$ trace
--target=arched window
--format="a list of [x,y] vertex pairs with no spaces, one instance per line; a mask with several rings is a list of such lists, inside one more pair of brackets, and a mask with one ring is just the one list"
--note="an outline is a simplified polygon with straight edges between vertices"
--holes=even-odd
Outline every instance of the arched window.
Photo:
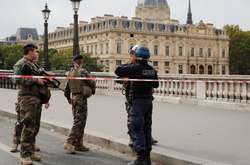
[[166,27],[164,24],[159,24],[158,26],[160,31],[165,31]]
[[205,70],[203,65],[200,65],[199,68],[199,74],[205,74]]
[[196,68],[193,64],[190,68],[191,74],[196,74]]
[[122,54],[122,40],[117,40],[116,47],[117,45],[117,54]]
[[208,67],[208,74],[211,75],[213,74],[213,68],[210,64]]
[[141,30],[142,28],[142,22],[135,22],[135,26],[136,30]]
[[130,26],[130,22],[128,21],[122,21],[122,24],[123,28],[128,29]]

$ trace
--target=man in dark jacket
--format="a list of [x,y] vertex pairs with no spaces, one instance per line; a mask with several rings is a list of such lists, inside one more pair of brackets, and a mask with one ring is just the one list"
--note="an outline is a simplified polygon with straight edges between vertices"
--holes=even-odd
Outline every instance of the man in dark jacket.
[[[152,105],[153,99],[153,88],[158,88],[159,86],[157,71],[153,69],[153,67],[148,64],[148,60],[150,57],[150,53],[148,48],[138,45],[132,49],[135,53],[135,63],[128,64],[122,65],[117,68],[115,72],[117,76],[130,79],[130,88],[129,92],[132,99],[131,109],[130,111],[131,123],[129,127],[129,131],[133,142],[133,148],[137,154],[137,159],[127,165],[151,165],[150,154],[152,147],[152,113],[153,103]],[[152,81],[142,81],[146,79]]]

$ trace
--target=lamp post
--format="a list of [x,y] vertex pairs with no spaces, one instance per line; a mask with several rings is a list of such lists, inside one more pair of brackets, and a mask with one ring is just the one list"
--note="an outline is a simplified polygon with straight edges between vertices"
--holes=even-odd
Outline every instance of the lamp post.
[[43,10],[42,11],[45,22],[44,25],[44,52],[42,62],[42,67],[47,71],[51,69],[51,65],[49,61],[48,54],[48,22],[49,16],[51,11],[48,8],[47,2],[45,5],[45,9]]
[[4,69],[4,58],[0,52],[0,69]]
[[73,56],[81,54],[80,53],[79,41],[78,26],[78,11],[80,7],[80,2],[83,0],[70,0],[72,3],[73,8],[74,12],[74,32],[73,47]]

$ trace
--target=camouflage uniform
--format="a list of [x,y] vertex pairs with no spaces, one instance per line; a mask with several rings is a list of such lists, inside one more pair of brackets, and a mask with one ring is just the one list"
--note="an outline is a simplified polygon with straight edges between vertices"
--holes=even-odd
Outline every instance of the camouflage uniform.
[[[18,97],[18,103],[17,110],[19,110],[18,114],[19,116],[19,122],[20,126],[16,131],[16,138],[14,138],[14,141],[18,142],[19,141],[17,132],[18,133],[22,132],[21,133],[20,143],[21,145],[21,151],[20,153],[22,158],[29,157],[33,154],[34,150],[34,146],[36,135],[38,134],[40,126],[41,113],[42,109],[42,102],[40,98],[41,96],[40,91],[41,87],[37,83],[37,79],[31,79],[15,78],[14,80],[17,84],[19,88]],[[34,72],[38,71],[40,69],[33,62],[28,59],[24,57],[16,63],[14,67],[14,71],[15,75],[34,75]]]
[[[95,94],[95,90],[96,86],[95,81],[89,80],[69,80],[66,87],[65,92],[65,96],[72,104],[73,120],[73,126],[67,140],[67,143],[72,145],[76,147],[76,148],[79,147],[83,146],[83,141],[84,131],[86,124],[88,107],[87,109],[87,98],[94,94]],[[78,66],[74,66],[69,73],[69,76],[74,77],[90,77],[90,74],[84,69]],[[72,93],[72,97],[71,99],[71,95]]]
[[19,98],[16,104],[15,102],[15,109],[17,116],[17,120],[15,124],[13,138],[13,144],[17,144],[18,145],[20,144],[21,134],[23,127],[20,122],[20,111]]

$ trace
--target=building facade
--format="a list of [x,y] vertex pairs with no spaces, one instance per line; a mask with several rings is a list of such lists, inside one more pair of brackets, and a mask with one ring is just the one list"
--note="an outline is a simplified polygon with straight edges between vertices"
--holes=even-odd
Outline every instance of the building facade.
[[23,45],[33,43],[33,44],[37,44],[39,40],[39,36],[36,28],[18,28],[16,34],[12,35],[11,36],[4,39],[5,40],[0,41],[0,45],[13,45],[18,44]]
[[[79,38],[81,50],[90,54],[94,57],[98,57],[100,63],[104,66],[103,71],[108,72],[113,72],[118,65],[128,62],[129,58],[128,53],[129,48],[133,45],[140,44],[147,46],[150,50],[152,55],[151,57],[152,65],[158,70],[159,74],[229,74],[229,39],[223,30],[215,28],[212,24],[201,21],[197,24],[193,24],[190,0],[186,24],[181,24],[176,20],[171,19],[171,15],[170,8],[166,0],[138,0],[135,16],[130,19],[124,16],[120,17],[116,17],[112,15],[105,15],[102,17],[91,18],[91,22],[86,22],[80,21],[79,26]],[[71,24],[68,28],[58,27],[55,32],[49,33],[49,47],[61,51],[72,47],[73,43],[73,25]]]

